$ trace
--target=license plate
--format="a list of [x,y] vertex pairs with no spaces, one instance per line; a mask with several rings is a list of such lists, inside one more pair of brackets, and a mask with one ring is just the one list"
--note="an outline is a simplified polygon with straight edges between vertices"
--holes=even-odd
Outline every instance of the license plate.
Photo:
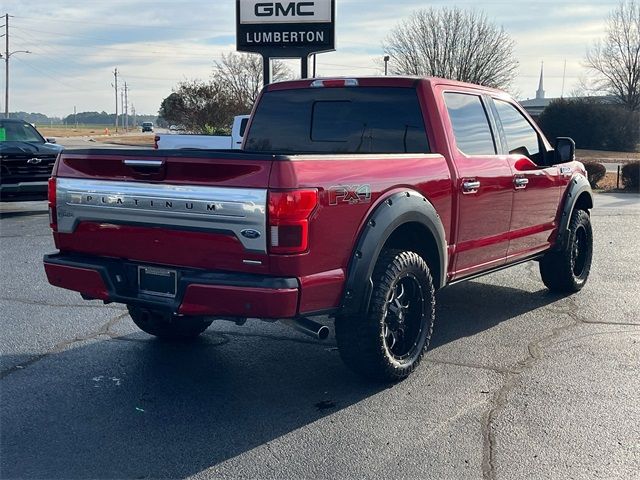
[[167,297],[175,297],[177,289],[177,274],[176,270],[165,269],[153,267],[144,267],[140,266],[138,269],[138,278],[139,292],[145,294]]

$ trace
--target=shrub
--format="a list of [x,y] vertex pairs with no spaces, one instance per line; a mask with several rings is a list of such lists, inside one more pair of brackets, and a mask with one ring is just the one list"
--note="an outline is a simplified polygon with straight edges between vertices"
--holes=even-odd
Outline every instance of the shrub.
[[588,180],[592,188],[597,188],[598,182],[602,180],[605,176],[606,170],[605,166],[600,163],[587,161],[583,163],[587,172]]
[[589,149],[623,151],[635,151],[640,137],[640,113],[630,111],[621,106],[605,103],[601,99],[585,97],[587,98],[562,99],[554,100],[545,109],[540,116],[538,122],[548,138],[553,139],[560,136],[568,136],[573,138],[576,143],[577,148]]
[[622,182],[625,188],[629,190],[636,191],[640,191],[640,161],[635,161],[626,164],[622,166],[621,172]]
[[208,135],[226,136],[230,136],[231,134],[231,129],[227,127],[218,127],[208,124],[206,124],[203,128],[203,134]]

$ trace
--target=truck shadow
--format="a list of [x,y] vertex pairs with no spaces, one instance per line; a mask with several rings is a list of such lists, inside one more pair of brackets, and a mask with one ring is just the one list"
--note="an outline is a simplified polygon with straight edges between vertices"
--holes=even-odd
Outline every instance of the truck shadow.
[[562,299],[562,295],[551,293],[545,288],[535,291],[527,291],[514,288],[484,283],[476,281],[469,281],[443,289],[437,295],[437,317],[431,344],[432,350],[461,338],[471,336],[526,313],[535,311]]
[[[391,387],[366,384],[345,368],[332,344],[321,344],[298,337],[262,334],[250,328],[222,333],[210,331],[195,345],[166,344],[138,333],[106,341],[99,339],[79,344],[6,375],[2,380],[2,423],[0,466],[4,478],[177,478],[195,474],[264,445],[336,412],[354,405]],[[472,282],[443,291],[439,297],[440,314],[433,344],[435,348],[487,329],[527,311],[542,307],[558,299],[543,292],[533,292]],[[427,385],[418,373],[408,381]]]

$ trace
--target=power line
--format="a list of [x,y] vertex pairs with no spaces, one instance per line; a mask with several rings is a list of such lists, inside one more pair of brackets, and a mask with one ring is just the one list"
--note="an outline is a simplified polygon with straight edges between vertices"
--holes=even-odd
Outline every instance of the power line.
[[[56,31],[37,29],[32,29],[21,27],[11,26],[12,30],[16,29],[25,33],[36,34],[48,33],[57,37],[64,37],[72,39],[84,38],[95,41],[101,41],[108,42],[113,46],[97,45],[71,45],[59,42],[56,43],[59,45],[74,48],[94,48],[98,47],[104,49],[104,48],[117,49],[117,45],[121,45],[124,49],[133,45],[138,46],[147,46],[150,48],[156,48],[161,47],[157,42],[141,41],[136,41],[125,43],[114,43],[114,37],[104,38],[94,36],[64,33]],[[211,55],[203,51],[204,52],[192,54],[197,55],[209,56]],[[199,39],[194,38],[193,41],[198,41]],[[46,40],[51,43],[51,39]]]
[[59,84],[71,90],[76,91],[89,92],[93,92],[94,90],[85,89],[85,90],[78,89],[78,87],[66,83],[62,81],[58,78],[50,74],[41,68],[31,64],[25,60],[19,58],[15,58],[15,60],[29,68],[30,68],[37,72],[50,78]]
[[[39,58],[39,62],[44,62],[50,66],[46,67],[36,67],[24,62],[27,67],[40,71],[43,74],[52,79],[66,88],[76,91],[94,91],[92,90],[82,90],[69,84],[60,80],[60,78],[65,78],[73,82],[76,77],[62,70],[56,70],[60,67],[60,63],[54,63],[48,59],[53,57],[58,54],[53,50],[40,44],[31,51]],[[165,81],[176,82],[181,80],[177,77],[167,77],[132,75],[127,74],[127,78],[137,78],[155,81]],[[16,36],[25,43],[22,45],[36,45],[23,36],[13,33],[12,38]],[[86,70],[89,66],[79,64],[68,58],[67,62],[82,70]],[[47,71],[52,72],[55,76],[50,75]]]
[[[35,48],[30,45],[36,45],[35,43],[29,43],[27,40],[27,43],[21,45],[29,45],[30,52],[38,58],[39,63],[45,63],[47,67],[41,67],[53,73],[58,77],[68,78],[68,80],[77,81],[77,77],[70,74],[65,71],[59,70],[62,64],[49,59],[57,57],[58,53],[39,44]],[[68,58],[64,61],[74,66],[79,69],[86,69],[88,65],[81,65]],[[17,36],[20,40],[25,41],[24,37]],[[12,38],[16,37],[16,33],[12,34]]]
[[[78,53],[73,53],[77,57],[83,56],[93,58],[103,55],[102,51],[107,50],[121,54],[125,54],[129,57],[150,58],[154,59],[161,58],[197,58],[218,59],[222,58],[222,54],[214,54],[204,51],[187,53],[182,50],[176,50],[168,49],[157,43],[135,41],[127,44],[93,45],[71,45],[59,42],[56,44],[68,49],[92,49],[91,53],[86,55]],[[108,41],[108,39],[93,36],[77,34],[68,34],[41,29],[35,30],[22,27],[11,26],[12,30],[17,29],[31,34],[48,33],[55,35],[74,39],[81,38],[86,38],[92,40]],[[138,46],[145,45],[150,49],[147,53],[136,51],[133,52],[129,50],[132,45]],[[524,58],[538,58],[539,54],[520,54],[519,57]],[[567,54],[561,52],[556,54],[550,53],[545,56],[563,57]],[[353,45],[365,45],[370,47],[372,44],[359,43],[350,41],[349,43]],[[348,52],[358,49],[345,47],[342,51]],[[51,40],[47,39],[47,44],[52,44]],[[98,47],[101,51],[96,52]]]
[[[66,18],[62,21],[66,23],[72,23],[84,25],[93,25],[114,27],[142,28],[169,30],[187,31],[191,32],[195,31],[212,34],[211,29],[201,28],[203,29],[194,28],[190,26],[180,27],[168,25],[130,24],[116,23],[102,22],[88,21],[70,20]],[[38,17],[18,16],[16,17],[24,20],[51,23],[51,17]],[[219,32],[222,34],[227,34],[227,32]]]
[[[99,56],[103,56],[103,50],[109,50],[130,57],[152,58],[153,59],[160,57],[167,58],[196,58],[221,59],[223,55],[201,52],[186,53],[179,50],[167,50],[163,51],[158,49],[164,48],[160,45],[140,42],[135,42],[131,44],[121,44],[121,47],[116,46],[94,45],[71,45],[63,43],[57,43],[47,40],[48,45],[57,45],[65,48],[69,50],[78,49],[92,49],[91,53],[86,55],[77,53],[72,54],[77,57],[83,56],[93,58]],[[141,52],[131,51],[132,46],[139,46],[142,45],[147,45],[155,50],[150,50],[146,53]],[[28,34],[28,30],[17,27],[11,29],[18,28]],[[73,35],[61,35],[71,38],[77,38]],[[85,37],[94,40],[96,38],[89,37]]]
[[[114,39],[113,35],[108,37],[102,37],[94,35],[86,35],[79,33],[73,33],[73,34],[39,28],[35,29],[26,28],[21,26],[12,26],[11,29],[16,29],[28,33],[33,33],[40,34],[42,33],[54,35],[57,37],[64,37],[74,39],[83,38],[96,41],[114,42]],[[139,45],[147,45],[152,47],[157,44],[151,42],[135,41],[134,44]],[[123,41],[122,45],[129,45],[132,43],[124,43]],[[90,45],[87,47],[94,47]]]

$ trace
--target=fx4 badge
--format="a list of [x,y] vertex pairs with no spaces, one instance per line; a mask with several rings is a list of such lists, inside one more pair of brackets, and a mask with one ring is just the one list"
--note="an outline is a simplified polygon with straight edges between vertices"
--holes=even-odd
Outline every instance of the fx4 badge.
[[363,185],[345,185],[333,186],[329,188],[329,205],[336,205],[340,203],[347,203],[352,205],[360,203],[371,203],[371,188],[369,184],[365,184]]

